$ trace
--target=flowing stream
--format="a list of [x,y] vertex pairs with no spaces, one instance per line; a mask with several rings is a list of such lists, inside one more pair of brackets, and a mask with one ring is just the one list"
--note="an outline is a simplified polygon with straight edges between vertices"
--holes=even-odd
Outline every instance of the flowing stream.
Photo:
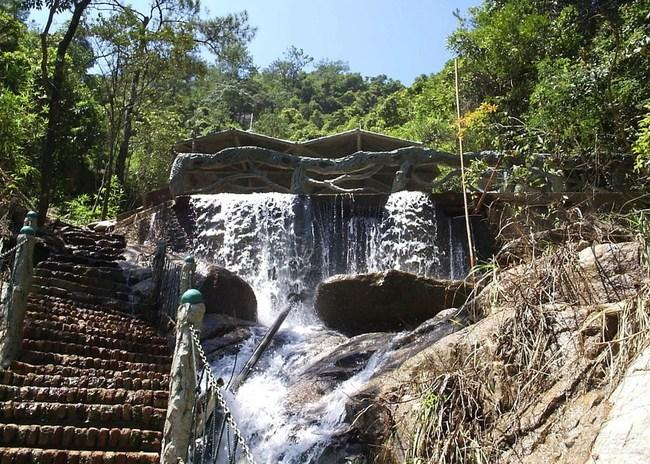
[[[459,220],[445,216],[426,194],[418,192],[400,192],[389,196],[303,196],[275,193],[200,195],[192,196],[191,204],[196,220],[194,252],[200,261],[223,266],[239,275],[253,287],[258,301],[258,317],[261,324],[270,325],[281,310],[289,306],[293,308],[271,347],[263,356],[255,371],[236,393],[227,398],[258,463],[294,463],[329,462],[321,456],[331,439],[344,428],[346,401],[366,383],[381,365],[390,349],[390,344],[372,355],[356,374],[315,398],[295,401],[296,385],[305,369],[316,359],[346,339],[342,336],[326,329],[316,316],[313,309],[314,291],[318,282],[335,274],[379,271],[393,268],[435,277],[456,278],[466,275],[465,243],[458,236]],[[252,335],[241,346],[238,353],[212,358],[214,373],[227,381],[233,372],[239,372],[264,333],[264,328],[255,328]]]

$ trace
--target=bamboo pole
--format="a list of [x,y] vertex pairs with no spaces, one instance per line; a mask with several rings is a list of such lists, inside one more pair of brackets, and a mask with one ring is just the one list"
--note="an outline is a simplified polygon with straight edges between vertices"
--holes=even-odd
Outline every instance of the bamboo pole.
[[467,195],[465,177],[465,172],[463,150],[463,139],[461,123],[460,98],[459,95],[458,60],[457,57],[454,61],[455,71],[455,93],[456,99],[457,119],[458,141],[461,172],[462,193],[463,193],[465,219],[469,253],[469,259],[470,269],[475,267],[474,247],[471,230],[468,207]]

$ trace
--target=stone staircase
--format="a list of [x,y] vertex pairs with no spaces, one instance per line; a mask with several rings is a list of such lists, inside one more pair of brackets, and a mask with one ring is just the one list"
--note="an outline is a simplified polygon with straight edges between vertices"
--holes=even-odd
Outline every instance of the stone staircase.
[[21,355],[7,370],[0,370],[0,464],[44,463],[141,464],[158,462],[168,398],[168,378],[171,362],[171,354],[165,339],[143,319],[151,319],[152,306],[132,302],[126,276],[117,263],[125,246],[123,237],[66,227],[57,231],[65,246],[37,265],[28,304]]

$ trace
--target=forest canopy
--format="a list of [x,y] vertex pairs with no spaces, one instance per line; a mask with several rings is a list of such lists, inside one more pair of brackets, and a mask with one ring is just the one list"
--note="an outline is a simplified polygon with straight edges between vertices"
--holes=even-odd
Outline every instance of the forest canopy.
[[[139,204],[144,193],[165,184],[173,157],[173,142],[229,128],[238,128],[287,139],[303,140],[358,127],[423,142],[431,147],[452,152],[456,151],[456,123],[453,62],[448,62],[440,71],[418,77],[410,87],[384,75],[362,76],[340,61],[316,60],[296,44],[266,67],[257,67],[247,48],[256,31],[245,12],[207,17],[197,0],[156,0],[142,12],[116,0],[0,0],[0,167],[4,180],[3,195],[13,188],[25,193],[40,208],[83,221],[109,216]],[[650,166],[650,0],[608,1],[576,0],[486,0],[479,6],[457,15],[458,26],[448,39],[448,46],[458,58],[462,109],[461,125],[467,151],[495,150],[524,159],[535,153],[547,153],[556,165],[625,166],[622,177],[595,172],[587,179],[591,187],[619,190],[644,189]],[[37,28],[27,20],[32,9],[44,10],[49,21]]]

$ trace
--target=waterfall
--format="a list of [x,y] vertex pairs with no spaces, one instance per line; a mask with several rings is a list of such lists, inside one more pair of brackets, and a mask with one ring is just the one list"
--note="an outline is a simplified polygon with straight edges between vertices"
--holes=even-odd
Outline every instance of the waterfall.
[[[295,464],[313,462],[343,423],[346,401],[371,377],[386,355],[386,350],[381,350],[370,357],[362,370],[314,402],[289,406],[293,384],[309,361],[323,352],[323,340],[335,338],[316,317],[313,308],[313,293],[318,282],[334,274],[370,272],[395,268],[423,275],[447,278],[460,277],[466,273],[464,246],[456,237],[457,221],[446,216],[427,194],[419,192],[400,192],[392,195],[362,195],[312,196],[275,193],[198,195],[191,197],[191,206],[196,218],[194,252],[200,262],[220,265],[236,273],[253,287],[258,301],[258,316],[262,324],[269,325],[280,311],[290,305],[295,306],[272,347],[263,357],[256,371],[234,396],[228,392],[228,398],[258,462]],[[212,366],[216,375],[228,379],[236,363],[235,371],[239,371],[263,334],[263,329],[255,329],[252,336],[240,347],[238,354],[215,359]]]

